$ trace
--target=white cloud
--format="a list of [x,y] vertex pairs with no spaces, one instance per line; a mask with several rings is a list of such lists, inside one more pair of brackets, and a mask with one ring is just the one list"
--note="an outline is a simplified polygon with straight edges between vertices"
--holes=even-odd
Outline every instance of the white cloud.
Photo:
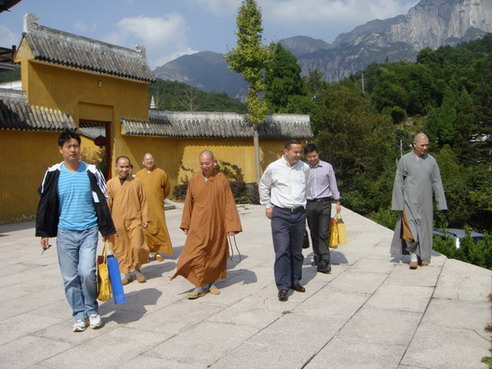
[[[406,13],[410,7],[416,4],[419,0],[257,0],[257,4],[261,8],[264,21],[287,24],[302,24],[308,22],[312,22],[320,24],[328,22],[333,22],[339,24],[353,23],[355,25],[359,25],[373,19],[383,19]],[[199,6],[215,16],[235,16],[243,0],[186,0],[192,6]]]
[[160,66],[173,59],[179,56],[196,52],[190,48],[188,39],[186,35],[188,28],[184,19],[180,14],[172,13],[162,17],[139,17],[125,18],[120,20],[117,25],[117,30],[105,38],[105,41],[118,45],[134,48],[135,44],[142,44],[146,47],[148,63],[153,68]]
[[411,6],[416,4],[417,0],[409,2],[408,0],[264,0],[258,2],[262,8],[264,20],[272,23],[285,24],[306,24],[311,25],[316,24],[320,25],[325,24],[340,24],[357,26],[373,19],[383,19],[393,17],[400,14],[405,14]]
[[192,6],[198,6],[205,9],[207,11],[217,17],[226,16],[234,16],[237,14],[237,10],[241,4],[242,0],[186,0]]
[[173,52],[169,54],[160,56],[153,60],[151,65],[153,70],[156,67],[161,66],[172,60],[173,60],[181,56],[186,55],[197,53],[199,51],[188,48],[186,49],[180,49]]
[[9,48],[13,45],[17,46],[20,42],[20,35],[13,32],[7,27],[3,25],[0,24],[0,46]]

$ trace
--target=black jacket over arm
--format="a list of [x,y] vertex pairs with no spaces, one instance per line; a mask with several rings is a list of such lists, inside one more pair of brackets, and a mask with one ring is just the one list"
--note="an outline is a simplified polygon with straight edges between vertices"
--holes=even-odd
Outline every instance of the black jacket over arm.
[[[56,237],[58,227],[60,211],[60,207],[57,190],[61,163],[53,166],[48,169],[38,190],[40,196],[40,200],[38,205],[36,223],[36,231],[35,235],[39,237]],[[98,221],[98,227],[102,236],[108,236],[116,233],[104,193],[105,189],[104,176],[92,165],[85,164],[87,168],[86,172],[89,178],[92,192],[93,192],[93,200]],[[96,197],[98,201],[95,201]]]

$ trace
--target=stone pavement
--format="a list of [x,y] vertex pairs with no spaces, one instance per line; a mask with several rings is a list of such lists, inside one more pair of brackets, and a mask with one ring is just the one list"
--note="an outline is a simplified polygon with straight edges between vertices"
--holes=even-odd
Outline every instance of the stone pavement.
[[184,234],[178,229],[182,209],[178,208],[165,212],[176,254],[162,262],[153,262],[142,268],[149,281],[143,284],[134,282],[125,287],[127,302],[118,306],[109,301],[101,304],[104,327],[98,330],[89,329],[82,333],[73,333],[71,314],[65,299],[54,246],[40,257],[39,239],[34,238],[33,222],[1,226],[0,231],[0,368],[309,368],[392,368],[405,369],[428,368],[487,368],[479,361],[489,353],[491,335],[483,329],[491,320],[491,271],[434,254],[431,265],[411,271],[407,264],[390,258],[388,254],[392,231],[344,208],[342,214],[347,226],[349,244],[332,251],[334,265],[331,275],[318,274],[310,264],[310,249],[305,251],[306,258],[302,283],[308,289],[306,293],[291,292],[288,302],[279,302],[273,279],[273,254],[269,225],[260,206],[239,206],[244,232],[236,237],[243,258],[240,263],[229,262],[228,279],[219,282],[220,296],[209,295],[191,302],[185,298],[191,287],[184,278],[169,281],[184,241]]

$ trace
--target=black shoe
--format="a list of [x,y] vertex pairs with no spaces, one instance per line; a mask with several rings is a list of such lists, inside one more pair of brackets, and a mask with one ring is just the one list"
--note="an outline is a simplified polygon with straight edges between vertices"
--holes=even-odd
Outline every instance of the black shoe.
[[279,301],[287,301],[288,299],[288,290],[282,289],[278,291],[278,297]]
[[304,287],[299,284],[295,284],[291,286],[291,290],[292,289],[298,292],[304,292],[306,291]]
[[319,264],[317,268],[317,271],[321,273],[327,274],[331,272],[331,266],[329,265],[323,264]]

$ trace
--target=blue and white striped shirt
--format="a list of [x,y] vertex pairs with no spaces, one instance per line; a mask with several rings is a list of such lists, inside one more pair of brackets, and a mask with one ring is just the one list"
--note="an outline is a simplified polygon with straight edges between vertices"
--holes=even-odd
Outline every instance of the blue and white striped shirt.
[[66,168],[64,164],[60,165],[60,174],[58,182],[58,195],[60,202],[60,214],[59,227],[66,230],[82,231],[97,226],[97,218],[93,200],[93,196],[89,178],[86,172],[87,168],[85,162],[81,162],[76,172],[71,172]]

